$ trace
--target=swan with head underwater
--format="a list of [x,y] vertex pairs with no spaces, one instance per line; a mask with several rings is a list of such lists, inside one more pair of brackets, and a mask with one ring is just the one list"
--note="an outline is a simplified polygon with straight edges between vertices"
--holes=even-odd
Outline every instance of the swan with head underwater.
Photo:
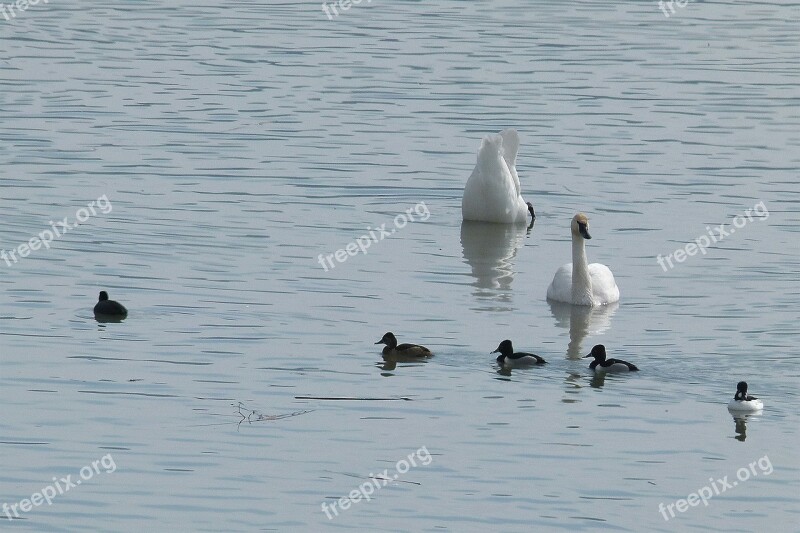
[[619,301],[620,294],[612,272],[607,266],[599,263],[588,264],[585,249],[585,240],[591,239],[588,219],[585,214],[579,213],[573,217],[571,224],[572,244],[572,263],[565,264],[558,269],[547,291],[547,299],[577,305],[583,305],[590,306],[603,305]]
[[464,221],[523,224],[527,222],[528,213],[535,220],[534,206],[522,198],[520,181],[515,166],[519,143],[519,136],[515,129],[506,129],[497,134],[487,136],[483,139],[478,153],[476,165],[466,184],[462,200],[462,216]]
[[600,344],[593,347],[590,353],[583,358],[593,357],[594,359],[588,367],[596,372],[624,372],[639,371],[638,367],[631,363],[619,359],[607,358],[604,345]]
[[747,394],[748,384],[744,381],[740,381],[737,385],[737,391],[733,399],[728,403],[728,409],[732,411],[745,412],[753,412],[763,410],[763,402],[757,398]]

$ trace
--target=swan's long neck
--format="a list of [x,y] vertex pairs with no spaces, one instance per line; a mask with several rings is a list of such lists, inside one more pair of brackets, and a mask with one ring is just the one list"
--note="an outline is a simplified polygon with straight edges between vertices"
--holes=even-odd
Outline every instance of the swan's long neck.
[[572,274],[572,304],[593,305],[593,295],[592,286],[585,249],[585,240],[579,235],[573,235],[572,242],[572,261],[573,265]]

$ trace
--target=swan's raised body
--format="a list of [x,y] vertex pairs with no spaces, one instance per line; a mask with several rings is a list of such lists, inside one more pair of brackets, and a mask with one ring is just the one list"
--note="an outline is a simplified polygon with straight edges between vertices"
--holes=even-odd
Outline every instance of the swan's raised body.
[[519,137],[515,129],[507,129],[495,135],[490,135],[484,138],[479,149],[476,165],[466,184],[462,201],[462,220],[501,223],[526,224],[528,213],[535,219],[535,214],[532,204],[522,199],[520,182],[515,166],[517,153],[519,148]]
[[607,266],[599,263],[588,264],[585,249],[585,240],[591,239],[588,229],[588,218],[582,212],[573,217],[571,224],[572,244],[572,263],[565,264],[558,269],[547,291],[547,299],[571,304],[592,306],[603,305],[619,301],[620,294],[613,274]]

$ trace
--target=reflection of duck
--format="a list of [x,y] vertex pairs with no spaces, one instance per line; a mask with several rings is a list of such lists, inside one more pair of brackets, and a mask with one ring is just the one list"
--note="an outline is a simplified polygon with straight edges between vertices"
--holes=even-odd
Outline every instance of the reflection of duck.
[[744,412],[742,411],[729,411],[735,423],[735,431],[736,435],[734,438],[742,442],[746,441],[747,421],[750,416],[759,416],[763,411]]
[[426,357],[400,356],[393,356],[383,356],[382,361],[376,361],[375,364],[376,368],[380,369],[380,375],[384,377],[390,377],[394,376],[398,366],[402,367],[418,367],[427,364],[430,359]]
[[393,375],[388,372],[394,371],[397,366],[397,361],[389,358],[384,358],[383,362],[376,365],[384,371],[382,374],[386,377]]
[[577,305],[595,306],[618,302],[620,295],[613,274],[607,266],[599,263],[588,264],[585,249],[585,240],[591,239],[588,229],[588,218],[582,212],[573,217],[571,224],[572,244],[572,262],[565,264],[558,269],[547,291],[547,299]]
[[747,394],[748,384],[744,381],[740,381],[737,385],[737,391],[733,399],[729,402],[728,407],[729,411],[746,412],[756,412],[763,409],[763,402],[757,398]]
[[577,373],[570,373],[566,375],[564,382],[566,395],[570,395],[573,397],[566,396],[562,399],[562,403],[576,403],[580,401],[578,397],[584,387],[582,375]]
[[566,352],[569,359],[580,359],[585,353],[582,347],[584,339],[591,335],[599,335],[609,329],[611,324],[611,318],[619,307],[618,302],[604,306],[577,306],[550,300],[549,303],[552,315],[556,318],[557,327],[569,328],[570,341]]
[[607,373],[603,372],[594,372],[590,381],[590,385],[592,388],[596,388],[600,389],[604,386]]
[[734,414],[733,417],[735,424],[735,432],[736,434],[735,439],[743,442],[746,440],[747,420],[748,416],[751,416],[751,414]]
[[512,369],[509,367],[505,367],[507,366],[500,365],[497,370],[497,374],[504,377],[500,378],[496,378],[505,381],[511,381],[508,379],[512,374]]
[[519,136],[515,129],[507,129],[495,135],[490,135],[484,138],[479,149],[476,165],[466,184],[462,200],[462,212],[463,220],[503,223],[521,224],[526,222],[528,213],[535,219],[534,207],[522,198],[520,181],[515,166],[517,153],[519,148]]
[[504,225],[464,221],[461,227],[461,242],[463,249],[463,256],[472,269],[472,274],[476,281],[473,285],[482,289],[510,289],[514,278],[514,266],[513,261],[525,235],[525,228],[522,226]]

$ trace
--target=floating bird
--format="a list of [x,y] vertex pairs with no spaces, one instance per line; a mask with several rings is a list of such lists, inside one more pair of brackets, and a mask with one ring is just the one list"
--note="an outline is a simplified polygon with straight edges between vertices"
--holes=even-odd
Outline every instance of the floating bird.
[[543,358],[535,354],[520,352],[515,353],[512,344],[511,340],[503,340],[495,351],[490,353],[500,353],[496,360],[501,366],[510,367],[517,367],[546,364],[546,362]]
[[728,403],[728,409],[734,411],[754,412],[763,409],[763,402],[755,397],[747,395],[748,385],[745,381],[740,381],[737,385],[737,391],[733,399]]
[[519,147],[519,136],[515,129],[508,129],[497,134],[488,136],[483,139],[479,150],[476,165],[466,184],[462,200],[462,216],[464,221],[474,221],[521,224],[526,223],[528,213],[535,219],[534,205],[522,199],[520,182],[515,166],[516,158]]
[[598,263],[588,264],[585,251],[585,239],[591,239],[588,229],[588,219],[585,214],[580,213],[574,216],[571,223],[572,245],[572,263],[565,264],[558,269],[547,291],[547,299],[571,304],[592,306],[608,304],[618,301],[620,295],[613,274],[607,266]]
[[98,303],[95,305],[93,310],[95,315],[100,315],[110,317],[117,317],[124,318],[129,313],[123,305],[118,302],[113,300],[109,300],[108,293],[105,291],[100,291]]
[[383,357],[428,357],[433,355],[431,351],[426,347],[414,344],[402,344],[398,345],[398,341],[392,332],[387,332],[376,344],[386,344],[382,351]]
[[606,358],[606,351],[604,345],[598,344],[592,348],[591,353],[585,356],[585,358],[594,357],[594,361],[592,361],[588,367],[596,372],[620,372],[639,371],[638,367],[628,362],[618,359],[611,358],[609,359]]

